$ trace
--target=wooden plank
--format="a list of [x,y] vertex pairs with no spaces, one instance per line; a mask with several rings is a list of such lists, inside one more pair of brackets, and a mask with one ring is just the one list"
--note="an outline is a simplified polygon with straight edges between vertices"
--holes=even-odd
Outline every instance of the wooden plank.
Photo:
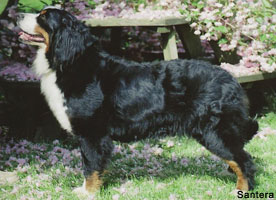
[[167,33],[171,32],[171,27],[158,27],[157,30],[157,32],[162,34],[163,33]]
[[258,81],[270,79],[276,78],[276,72],[269,73],[265,72],[260,72],[252,75],[248,75],[237,77],[236,77],[239,83],[245,83]]
[[93,27],[107,27],[126,26],[169,26],[174,25],[185,24],[189,23],[186,19],[185,17],[178,17],[180,18],[172,17],[168,17],[157,19],[151,19],[153,20],[147,19],[128,19],[124,18],[108,17],[110,18],[98,19],[85,19],[83,20],[86,25]]
[[161,34],[162,38],[162,45],[164,57],[164,60],[168,60],[177,59],[178,57],[178,53],[176,43],[175,35],[176,33],[174,29],[172,27],[171,30],[169,33],[163,33]]

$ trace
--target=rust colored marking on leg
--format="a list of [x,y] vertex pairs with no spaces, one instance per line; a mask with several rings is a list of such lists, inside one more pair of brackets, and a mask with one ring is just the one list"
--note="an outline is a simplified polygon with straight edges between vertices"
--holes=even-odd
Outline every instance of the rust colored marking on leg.
[[243,174],[243,173],[238,164],[234,161],[230,161],[226,160],[226,161],[232,170],[236,173],[237,177],[237,180],[236,189],[244,191],[248,191],[249,190],[248,181]]
[[85,188],[89,193],[93,193],[97,191],[100,187],[102,185],[102,181],[99,175],[99,173],[100,172],[96,171],[94,172],[93,172],[90,176],[86,178],[85,183]]

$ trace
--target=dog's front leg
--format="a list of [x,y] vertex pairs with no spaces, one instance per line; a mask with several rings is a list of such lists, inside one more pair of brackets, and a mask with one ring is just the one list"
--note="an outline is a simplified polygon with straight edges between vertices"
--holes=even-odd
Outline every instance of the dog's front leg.
[[102,184],[101,176],[108,161],[110,157],[113,148],[113,144],[111,139],[109,138],[111,137],[106,136],[99,138],[94,139],[92,134],[91,138],[85,137],[80,137],[80,141],[81,151],[83,162],[83,166],[84,174],[85,178],[83,186],[81,188],[77,188],[73,191],[75,192],[79,195],[87,195],[95,193],[100,187]]

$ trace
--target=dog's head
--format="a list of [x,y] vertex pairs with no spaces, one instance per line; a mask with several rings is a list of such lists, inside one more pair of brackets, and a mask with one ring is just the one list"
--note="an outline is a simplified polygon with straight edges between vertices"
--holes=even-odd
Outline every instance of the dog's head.
[[72,59],[74,59],[83,52],[90,46],[95,42],[95,38],[91,34],[88,27],[87,27],[74,16],[66,11],[55,8],[47,8],[42,10],[39,14],[19,14],[18,25],[23,30],[19,33],[20,37],[19,38],[25,43],[32,45],[38,46],[45,49],[45,52],[51,64],[64,65],[64,63],[73,63]]

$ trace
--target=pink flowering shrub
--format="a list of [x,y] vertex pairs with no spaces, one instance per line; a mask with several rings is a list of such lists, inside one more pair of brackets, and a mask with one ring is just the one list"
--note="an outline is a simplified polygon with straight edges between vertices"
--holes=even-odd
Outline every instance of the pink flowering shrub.
[[259,71],[272,72],[276,69],[276,37],[275,33],[276,29],[276,15],[275,11],[268,1],[251,1],[235,0],[228,1],[209,0],[205,1],[200,1],[194,6],[192,8],[189,14],[193,21],[190,26],[195,30],[195,34],[200,35],[201,40],[217,40],[222,51],[232,51],[236,49],[238,55],[242,57],[239,63],[235,67],[227,63],[222,63],[221,67],[229,71],[238,76],[251,74]]
[[144,0],[137,1],[133,0],[121,1],[117,1],[109,0],[105,1],[101,0],[88,1],[78,0],[68,2],[65,6],[66,10],[71,12],[78,16],[79,19],[91,18],[95,18],[102,19],[108,17],[119,17],[127,19],[151,19],[169,16],[170,17],[180,17],[183,15],[179,11],[179,9],[184,9],[187,7],[178,0],[173,1],[171,0],[162,0],[158,1]]
[[[276,37],[275,33],[276,29],[276,15],[271,4],[273,0],[260,0],[256,1],[232,0],[228,1],[220,0],[191,0],[187,1],[173,0],[175,1],[168,0],[152,1],[148,0],[138,1],[118,1],[117,3],[111,0],[106,1],[98,0],[85,2],[85,1],[76,0],[67,4],[66,9],[75,13],[80,19],[91,18],[96,18],[119,17],[127,19],[142,19],[140,18],[152,19],[169,16],[176,17],[185,16],[190,25],[194,30],[195,34],[200,36],[203,41],[217,40],[222,51],[232,51],[237,50],[238,55],[242,57],[239,63],[235,66],[227,63],[222,63],[221,66],[232,73],[237,76],[252,74],[260,71],[269,72],[273,72],[276,68]],[[153,44],[150,41],[144,43]],[[92,5],[93,9],[90,9]]]

